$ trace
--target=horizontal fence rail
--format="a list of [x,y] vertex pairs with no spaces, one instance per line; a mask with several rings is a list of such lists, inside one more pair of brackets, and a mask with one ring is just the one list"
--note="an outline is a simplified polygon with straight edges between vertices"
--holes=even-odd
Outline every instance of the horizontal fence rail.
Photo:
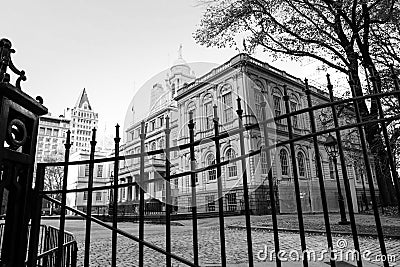
[[[268,120],[264,102],[262,107],[263,117],[259,123],[243,124],[244,111],[238,98],[238,129],[220,132],[220,125],[216,107],[213,115],[214,134],[204,139],[196,140],[193,118],[192,116],[188,124],[189,142],[182,145],[170,146],[170,134],[169,117],[166,118],[165,139],[165,147],[161,149],[146,151],[145,145],[146,135],[145,122],[142,122],[140,137],[140,152],[122,156],[120,154],[119,126],[116,127],[115,148],[115,157],[95,159],[94,154],[96,147],[96,134],[93,130],[89,160],[69,161],[70,131],[67,135],[65,162],[39,163],[37,173],[39,181],[44,178],[46,168],[53,166],[64,166],[64,187],[60,190],[43,190],[43,184],[37,183],[35,189],[39,197],[61,206],[63,213],[67,210],[86,219],[84,254],[84,267],[90,266],[90,248],[91,222],[98,224],[112,231],[112,253],[111,266],[117,266],[117,250],[118,234],[137,242],[139,246],[138,255],[139,266],[145,266],[144,247],[149,248],[165,256],[165,266],[172,266],[172,260],[191,266],[202,265],[199,255],[198,212],[197,207],[196,174],[215,169],[217,182],[219,229],[219,244],[221,265],[226,267],[226,250],[229,243],[225,235],[224,206],[227,202],[222,196],[221,167],[237,162],[242,169],[244,201],[242,206],[245,218],[248,264],[254,266],[254,257],[249,199],[247,160],[266,152],[269,165],[273,161],[272,150],[289,144],[293,173],[293,177],[301,250],[307,251],[306,235],[304,230],[303,211],[299,181],[300,181],[295,154],[295,145],[300,141],[308,141],[315,151],[317,176],[321,198],[327,247],[333,249],[331,226],[320,157],[320,141],[318,137],[333,134],[338,141],[340,162],[355,251],[361,252],[358,237],[349,180],[347,176],[345,150],[340,141],[344,131],[351,129],[357,130],[361,143],[359,151],[367,168],[367,185],[370,190],[372,208],[374,212],[376,230],[382,254],[387,256],[375,189],[373,184],[370,161],[370,152],[365,139],[365,128],[372,123],[378,123],[383,126],[400,119],[400,115],[385,116],[381,111],[379,117],[371,120],[361,120],[359,112],[358,101],[371,100],[380,102],[382,97],[395,97],[400,99],[399,89],[390,92],[380,93],[344,99],[334,99],[333,88],[328,77],[329,96],[326,103],[313,105],[311,101],[312,93],[306,80],[304,91],[307,97],[307,108],[291,111],[286,85],[284,95],[285,113]],[[145,192],[143,188],[148,184],[160,181],[166,182],[166,199],[171,200],[171,188],[169,184],[171,179],[190,176],[189,193],[193,205],[189,211],[192,224],[192,261],[171,252],[171,223],[172,206],[170,202],[166,204],[164,211],[155,211],[156,214],[165,214],[166,228],[165,248],[147,242],[144,229],[145,218],[150,206],[144,199]],[[53,262],[51,266],[76,266],[76,244],[64,231],[65,216],[61,216],[61,226],[55,237],[56,243],[50,250],[44,251],[38,246],[36,252],[31,254],[30,260]],[[138,215],[139,225],[138,237],[118,228],[118,219],[120,215],[118,207],[118,190],[122,188],[139,186],[138,210],[131,213]],[[102,221],[92,213],[92,193],[100,190],[109,190],[114,198],[112,202],[112,225]],[[68,167],[89,164],[88,188],[66,189]],[[274,232],[274,244],[275,254],[280,250],[277,217],[278,211],[274,188],[276,181],[270,168],[266,181],[269,186],[272,219]],[[166,173],[164,177],[145,180],[145,157],[160,154],[166,155],[163,159]],[[109,162],[114,164],[113,182],[106,186],[93,186],[93,169],[95,164]],[[122,182],[119,178],[120,171],[119,160],[139,159],[139,179],[131,182]],[[196,167],[195,148],[206,144],[214,145],[216,153],[216,161],[204,167]],[[190,170],[171,173],[170,152],[186,150],[190,155]],[[240,154],[223,161],[220,154],[220,141],[231,136],[238,136]],[[264,144],[260,149],[245,152],[244,133],[256,129],[263,133]],[[88,192],[87,213],[66,205],[65,199],[67,193],[77,193]],[[278,122],[286,119],[287,140],[271,143],[268,136],[273,129],[268,125],[272,122]],[[329,129],[316,129],[315,112],[327,108],[332,111],[334,127]],[[337,106],[350,105],[350,110],[355,113],[356,122],[340,125],[336,112]],[[294,116],[304,114],[310,121],[310,128],[301,135],[295,133],[292,126]],[[390,170],[396,190],[396,198],[400,199],[397,170],[391,166]],[[36,216],[33,221],[35,235],[39,234],[40,216]],[[40,243],[37,238],[31,238],[32,246]],[[54,194],[61,194],[61,201],[51,197]],[[391,156],[391,151],[386,141],[386,152]],[[308,260],[305,256],[302,266],[308,266]],[[330,266],[336,266],[336,260],[330,259]],[[276,266],[281,266],[280,259],[275,259]],[[364,265],[361,260],[357,260],[357,265],[360,267]],[[387,259],[383,263],[385,267],[390,266]],[[387,131],[383,131],[383,137],[387,140]]]

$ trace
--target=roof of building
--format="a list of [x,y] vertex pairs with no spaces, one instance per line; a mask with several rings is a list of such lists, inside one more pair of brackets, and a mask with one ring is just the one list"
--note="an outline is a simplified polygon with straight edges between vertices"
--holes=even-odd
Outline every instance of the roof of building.
[[75,107],[83,108],[84,103],[87,102],[88,104],[88,109],[91,110],[92,110],[88,97],[86,91],[85,87],[82,91],[82,92],[79,97],[77,103],[76,101]]

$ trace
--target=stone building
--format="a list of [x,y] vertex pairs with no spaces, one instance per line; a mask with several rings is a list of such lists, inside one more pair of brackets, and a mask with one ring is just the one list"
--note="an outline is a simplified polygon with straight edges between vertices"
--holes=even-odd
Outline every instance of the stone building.
[[[190,66],[182,59],[181,53],[178,60],[172,67],[164,85],[155,84],[151,90],[151,112],[145,120],[147,125],[146,152],[164,148],[164,123],[166,114],[171,118],[171,146],[181,145],[189,142],[189,112],[193,112],[195,140],[202,140],[214,136],[213,113],[213,106],[216,105],[220,124],[220,132],[238,129],[237,104],[237,97],[242,101],[244,124],[249,125],[261,120],[261,103],[265,100],[267,104],[268,116],[273,117],[286,113],[283,97],[283,85],[288,91],[290,110],[299,110],[307,107],[304,84],[300,79],[246,54],[240,54],[198,78],[191,76]],[[316,168],[313,144],[310,138],[295,143],[295,157],[299,176],[301,205],[304,212],[322,212],[321,198]],[[278,200],[278,210],[282,213],[296,212],[293,170],[289,145],[275,148],[272,166],[276,196]],[[246,160],[246,166],[250,198],[250,206],[252,214],[264,214],[270,212],[269,193],[267,175],[269,168],[266,163],[266,155],[263,153]],[[221,179],[223,187],[224,210],[234,212],[242,212],[244,208],[242,177],[243,171],[240,161],[223,165]],[[201,172],[196,175],[196,199],[198,212],[218,212],[217,197],[217,179],[215,169]],[[325,137],[321,136],[319,139],[326,194],[330,211],[338,211],[338,196],[332,160],[328,156],[324,148]],[[177,212],[190,212],[192,200],[190,176],[176,178],[171,180],[173,203]],[[136,121],[124,130],[128,141],[121,147],[125,154],[140,153],[140,121]],[[239,135],[233,135],[220,140],[221,161],[237,158],[240,154]],[[207,167],[215,162],[215,148],[213,143],[206,143],[195,148],[196,168]],[[165,162],[162,154],[146,158],[146,179],[165,178]],[[263,133],[258,127],[244,133],[245,152],[249,153],[262,148],[264,141]],[[288,139],[288,129],[286,120],[281,120],[269,125],[270,143],[278,143]],[[172,173],[179,173],[190,168],[189,149],[172,153]],[[137,181],[139,173],[139,161],[134,159],[125,162],[121,168],[121,182]],[[310,133],[309,114],[301,114],[292,117],[293,135],[296,137]],[[347,164],[347,173],[349,177],[355,211],[357,211],[356,188],[360,188],[359,171],[354,168],[354,161],[350,160]],[[162,179],[146,185],[147,199],[165,200],[165,184]],[[119,201],[121,205],[137,204],[139,188],[121,188]],[[311,86],[313,104],[330,101],[327,92]],[[325,127],[319,119],[321,110],[315,113],[318,128]],[[339,177],[342,183],[342,173],[339,165]],[[345,196],[343,183],[342,191]]]
[[65,118],[64,116],[55,117],[48,114],[39,118],[39,123],[38,140],[36,152],[36,162],[43,162],[51,158],[56,158],[64,153],[64,146],[66,139],[66,133],[70,126],[70,120]]

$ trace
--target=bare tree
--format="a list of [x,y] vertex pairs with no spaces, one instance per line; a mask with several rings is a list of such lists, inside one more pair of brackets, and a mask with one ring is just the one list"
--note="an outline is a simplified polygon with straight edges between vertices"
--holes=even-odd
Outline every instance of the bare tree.
[[[382,92],[382,83],[380,73],[380,66],[374,56],[381,49],[376,40],[383,37],[373,33],[391,23],[397,20],[397,5],[395,0],[377,0],[373,1],[349,0],[336,1],[332,0],[224,0],[222,1],[203,1],[207,6],[199,27],[194,33],[194,37],[197,42],[203,45],[216,47],[237,46],[237,37],[242,36],[247,51],[251,52],[257,47],[261,47],[266,52],[276,57],[286,57],[292,59],[311,58],[319,61],[330,68],[343,73],[348,76],[349,86],[354,95],[360,96],[364,94],[360,76],[363,65],[370,77],[374,76],[377,85],[373,89],[378,92]],[[377,162],[387,164],[387,152],[380,134],[381,130],[379,123],[369,123],[366,128],[366,139]],[[378,184],[385,205],[394,201],[394,195],[393,182],[390,174],[382,173],[381,168],[376,168],[377,177],[380,177]],[[361,115],[363,121],[377,119],[379,115],[377,101],[371,101],[369,109],[366,101],[358,101]],[[398,45],[398,40],[391,38],[392,43]],[[393,34],[398,38],[400,33],[398,31]],[[398,55],[396,50],[393,55]]]
[[[44,190],[48,191],[57,190],[61,190],[62,188],[64,174],[64,170],[63,166],[47,166],[45,170],[44,183]],[[43,161],[46,162],[62,162],[63,160],[63,155],[61,154],[56,154],[52,155],[49,155],[45,157],[44,157]],[[57,193],[52,195],[52,197],[60,201],[61,201],[61,193]],[[54,205],[52,204],[51,206],[53,210],[54,209]]]

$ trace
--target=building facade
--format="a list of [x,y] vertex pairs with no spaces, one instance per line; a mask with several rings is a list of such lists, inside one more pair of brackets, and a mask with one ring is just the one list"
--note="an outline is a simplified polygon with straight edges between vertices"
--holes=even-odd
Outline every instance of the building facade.
[[[69,167],[68,174],[68,180],[67,189],[79,189],[88,187],[89,171],[89,164],[85,165],[73,165]],[[109,194],[108,190],[97,190],[93,192],[92,199],[92,214],[104,215],[108,214]],[[93,174],[93,187],[106,186],[110,180],[110,164],[99,163],[94,165]],[[67,194],[67,205],[84,212],[87,212],[87,203],[88,191],[83,192],[76,192]],[[90,157],[90,153],[85,151],[76,151],[70,155],[70,161],[88,160]],[[97,151],[95,153],[95,159],[107,157],[109,152]]]
[[64,116],[55,117],[48,114],[39,118],[39,125],[38,140],[36,152],[36,162],[43,162],[47,161],[51,158],[57,159],[61,155],[63,155],[64,151],[64,146],[66,139],[66,133],[70,126],[70,120],[65,118]]
[[[189,143],[189,114],[193,113],[195,140],[201,140],[214,136],[213,107],[216,104],[221,132],[237,129],[239,125],[237,113],[237,98],[241,98],[244,124],[249,125],[261,120],[262,116],[261,103],[266,101],[269,116],[275,117],[286,113],[284,101],[284,86],[288,91],[290,111],[299,110],[307,107],[304,83],[299,79],[245,54],[240,54],[199,78],[190,77],[191,69],[181,57],[172,67],[165,86],[154,84],[152,91],[150,115],[146,119],[146,152],[164,148],[165,124],[161,123],[167,114],[171,120],[171,146]],[[300,186],[300,194],[303,212],[322,212],[321,196],[315,161],[315,153],[312,140],[306,139],[295,143],[295,156]],[[271,167],[274,179],[274,189],[278,203],[278,210],[282,213],[296,212],[296,206],[292,158],[289,146],[281,146],[275,149]],[[270,212],[269,191],[267,177],[269,167],[266,163],[266,154],[262,153],[246,160],[246,166],[250,200],[250,206],[252,214],[264,214]],[[243,170],[239,160],[222,167],[222,177],[224,210],[234,212],[242,212],[244,208],[243,185]],[[201,172],[196,175],[196,201],[199,212],[218,212],[217,197],[217,179],[215,169]],[[319,137],[320,152],[329,211],[339,211],[336,179],[333,163],[324,149],[325,137]],[[174,210],[180,212],[191,212],[192,203],[190,175],[171,180]],[[140,122],[135,122],[125,129],[128,139],[122,148],[125,154],[140,153]],[[240,154],[239,135],[234,135],[220,140],[221,161],[237,158]],[[165,161],[162,154],[146,158],[146,172],[145,179],[165,178]],[[215,163],[215,148],[212,142],[195,148],[196,168],[206,167]],[[260,149],[264,144],[263,131],[257,127],[244,133],[245,154]],[[273,144],[288,140],[288,128],[286,118],[269,125],[269,142]],[[348,160],[347,169],[355,211],[358,210],[356,192],[360,187],[359,170],[355,165],[356,160]],[[179,173],[190,168],[190,155],[188,150],[172,152],[172,173]],[[127,160],[121,168],[121,182],[139,181],[139,160]],[[308,114],[300,114],[292,117],[292,125],[294,138],[310,133],[310,125]],[[165,181],[161,179],[146,185],[145,191],[153,198],[157,199],[161,202],[165,201]],[[129,188],[121,188],[119,201],[121,205],[129,205],[138,200],[138,188]],[[311,94],[313,105],[330,101],[327,92],[311,86]],[[317,120],[317,128],[328,127],[321,119]],[[339,178],[342,184],[342,192],[345,197],[341,170],[339,165]],[[315,118],[322,118],[321,112],[330,111],[316,111]],[[346,123],[345,119],[341,119],[341,123]],[[156,100],[163,99],[159,104]]]

